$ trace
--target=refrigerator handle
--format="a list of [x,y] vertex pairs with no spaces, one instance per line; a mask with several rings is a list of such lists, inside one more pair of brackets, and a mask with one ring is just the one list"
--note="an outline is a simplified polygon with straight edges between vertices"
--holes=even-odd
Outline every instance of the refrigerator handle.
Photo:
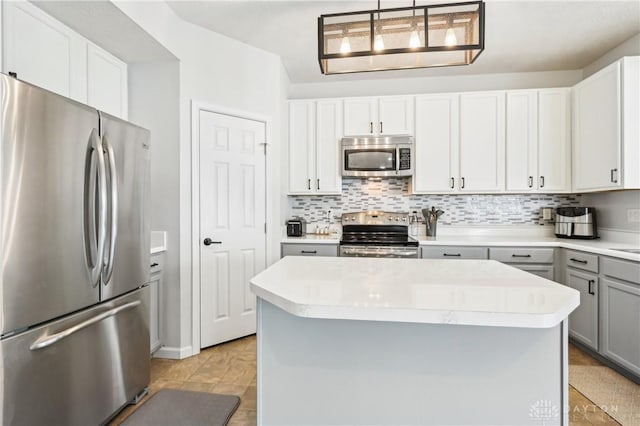
[[103,284],[106,286],[110,280],[113,272],[114,259],[117,234],[118,232],[118,185],[115,160],[113,147],[109,142],[105,134],[103,137],[103,144],[106,150],[107,161],[109,172],[108,171],[109,178],[110,212],[109,216],[110,220],[109,241],[109,245],[108,256],[105,265],[106,269],[103,274]]
[[[104,156],[101,141],[94,128],[90,136],[85,163],[84,220],[85,255],[90,280],[93,288],[99,284],[104,256],[106,232],[107,195],[106,190],[106,170]],[[93,168],[93,158],[95,154],[97,167]],[[95,210],[97,201],[98,211],[97,216]],[[98,221],[96,233],[96,217]],[[97,184],[97,198],[95,190]]]
[[134,308],[141,304],[140,299],[111,309],[86,320],[69,328],[52,335],[46,335],[42,336],[38,339],[30,346],[30,350],[33,351],[48,347],[69,336],[79,331],[103,320],[116,315],[120,312]]

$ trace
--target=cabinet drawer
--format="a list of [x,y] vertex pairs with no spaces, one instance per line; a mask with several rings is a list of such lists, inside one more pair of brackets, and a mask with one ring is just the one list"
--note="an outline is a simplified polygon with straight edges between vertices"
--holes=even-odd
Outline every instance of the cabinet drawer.
[[489,259],[496,260],[505,263],[527,263],[552,264],[554,260],[554,248],[489,248]]
[[307,244],[291,244],[287,243],[281,245],[282,257],[289,256],[338,256],[338,246],[334,244],[325,244],[321,245]]
[[567,266],[597,273],[598,271],[598,256],[582,252],[570,250],[566,250],[566,262]]
[[163,256],[160,254],[156,255],[151,256],[150,267],[150,274],[158,273],[162,271],[163,269]]
[[640,263],[605,257],[601,258],[601,270],[602,274],[640,285]]
[[422,247],[422,258],[435,259],[488,259],[488,249],[483,247],[466,247],[448,246],[450,247],[441,246],[439,247]]

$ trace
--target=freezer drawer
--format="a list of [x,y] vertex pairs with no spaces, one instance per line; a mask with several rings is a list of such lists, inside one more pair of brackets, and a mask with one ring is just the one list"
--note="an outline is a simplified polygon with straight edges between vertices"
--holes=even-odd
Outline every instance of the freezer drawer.
[[144,288],[60,320],[0,341],[2,356],[1,376],[3,393],[0,424],[33,425],[50,424],[81,425],[100,424],[149,385],[150,376],[148,308],[149,304],[149,288]]

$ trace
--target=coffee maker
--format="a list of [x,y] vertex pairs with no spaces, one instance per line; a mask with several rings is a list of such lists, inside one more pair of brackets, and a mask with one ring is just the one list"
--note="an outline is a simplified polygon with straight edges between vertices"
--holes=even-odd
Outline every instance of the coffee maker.
[[562,207],[556,208],[555,221],[555,235],[560,238],[587,239],[593,239],[597,238],[597,225],[595,208],[591,207]]

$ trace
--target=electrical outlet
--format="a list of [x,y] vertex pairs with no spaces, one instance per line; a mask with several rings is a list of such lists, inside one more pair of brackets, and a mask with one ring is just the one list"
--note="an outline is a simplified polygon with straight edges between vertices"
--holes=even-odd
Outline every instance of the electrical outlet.
[[627,209],[627,221],[630,222],[640,222],[640,209]]

